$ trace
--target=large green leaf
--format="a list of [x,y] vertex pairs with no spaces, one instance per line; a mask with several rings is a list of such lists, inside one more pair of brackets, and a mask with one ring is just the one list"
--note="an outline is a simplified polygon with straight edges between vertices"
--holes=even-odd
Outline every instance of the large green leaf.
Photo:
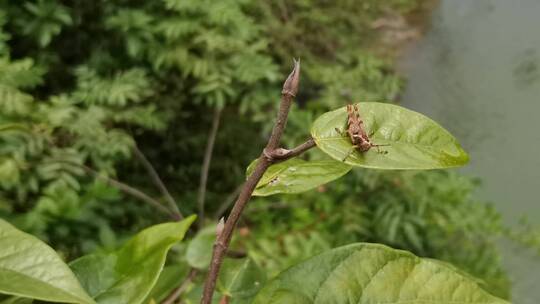
[[[327,183],[340,177],[347,173],[352,168],[349,165],[331,160],[306,161],[296,158],[295,158],[270,166],[259,182],[253,194],[255,196],[267,196],[280,193],[298,193],[307,191],[323,184]],[[257,161],[253,161],[247,169],[247,175],[250,175]]]
[[146,229],[139,233],[120,248],[110,253],[91,254],[80,258],[74,261],[70,265],[89,294],[99,303],[122,304],[134,304],[141,303],[149,293],[156,282],[164,264],[167,252],[174,243],[182,240],[191,223],[195,220],[195,216],[191,216],[180,222],[167,223],[156,225]]
[[347,112],[345,107],[323,114],[314,122],[311,132],[319,148],[333,158],[351,165],[369,168],[386,169],[432,169],[462,166],[468,162],[468,156],[451,134],[432,120],[421,114],[392,104],[367,102],[357,104],[367,133],[371,135],[373,144],[388,145],[380,148],[388,153],[378,153],[375,147],[366,152],[351,151],[352,143],[345,133],[347,118]]
[[192,239],[187,248],[186,253],[186,259],[189,265],[194,268],[201,269],[206,269],[209,265],[211,260],[212,254],[213,245],[215,241],[216,237],[216,230],[215,226],[209,226],[199,231],[196,236]]
[[479,287],[476,281],[446,265],[430,259],[422,259],[406,251],[392,249],[383,245],[362,243],[358,243],[334,249],[314,257],[285,271],[264,287],[255,299],[254,304],[269,303],[284,303],[307,304],[317,303],[399,304],[503,304],[507,302],[489,294]]
[[226,259],[224,262],[218,278],[217,289],[223,297],[223,295],[228,297],[231,304],[250,303],[252,299],[262,287],[266,280],[266,275],[258,265],[250,258],[240,260],[236,259]]
[[54,302],[75,303],[94,303],[82,287],[73,273],[52,248],[33,236],[18,230],[7,222],[0,219],[0,293],[8,294]]

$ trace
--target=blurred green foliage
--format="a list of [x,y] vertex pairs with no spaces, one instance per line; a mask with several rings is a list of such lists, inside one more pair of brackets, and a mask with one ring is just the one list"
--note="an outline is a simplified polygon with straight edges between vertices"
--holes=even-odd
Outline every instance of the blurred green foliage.
[[328,249],[358,241],[382,243],[397,248],[409,250],[423,257],[434,257],[451,263],[483,280],[488,290],[500,296],[508,296],[509,281],[502,267],[495,241],[506,235],[506,228],[501,222],[500,216],[490,204],[476,200],[472,194],[478,182],[448,171],[417,172],[413,171],[399,172],[352,170],[343,183],[335,182],[311,192],[293,196],[282,196],[269,202],[259,199],[255,200],[246,218],[258,227],[250,232],[246,245],[261,264],[274,274],[310,256]]
[[[89,174],[87,167],[137,188],[165,203],[165,198],[153,185],[150,176],[132,152],[136,144],[154,165],[185,215],[194,214],[202,159],[215,107],[224,109],[210,171],[206,205],[209,219],[244,178],[245,167],[257,156],[273,122],[283,76],[289,71],[293,56],[302,59],[302,75],[299,102],[292,110],[283,144],[290,147],[305,140],[311,124],[320,113],[352,101],[395,101],[403,85],[388,59],[377,57],[372,43],[378,34],[369,25],[389,11],[405,14],[417,8],[422,0],[336,0],[255,1],[251,0],[181,0],[137,1],[26,0],[0,2],[0,125],[13,127],[0,128],[0,215],[24,230],[39,236],[71,259],[97,249],[110,249],[143,227],[166,220],[167,216]],[[450,261],[485,280],[489,291],[507,297],[509,285],[494,244],[503,229],[498,214],[488,205],[471,198],[476,183],[466,178],[443,172],[410,173],[388,172],[367,172],[362,169],[327,187],[298,196],[258,199],[252,203],[244,220],[245,230],[236,243],[250,249],[250,254],[272,273],[325,249],[350,242],[367,241],[384,243],[422,255]]]

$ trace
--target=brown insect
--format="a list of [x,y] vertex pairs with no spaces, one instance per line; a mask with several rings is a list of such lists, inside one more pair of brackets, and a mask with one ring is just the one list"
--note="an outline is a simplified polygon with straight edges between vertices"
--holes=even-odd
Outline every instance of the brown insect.
[[[346,131],[353,145],[350,150],[347,154],[342,161],[345,161],[356,148],[360,152],[366,152],[373,147],[377,147],[377,152],[383,154],[387,154],[387,151],[381,151],[378,147],[385,146],[390,146],[388,145],[383,145],[373,144],[370,139],[363,126],[363,122],[360,117],[359,111],[357,105],[353,105],[349,104],[347,107],[348,118],[347,123],[347,129]],[[341,134],[343,134],[343,132],[336,128],[336,131]]]

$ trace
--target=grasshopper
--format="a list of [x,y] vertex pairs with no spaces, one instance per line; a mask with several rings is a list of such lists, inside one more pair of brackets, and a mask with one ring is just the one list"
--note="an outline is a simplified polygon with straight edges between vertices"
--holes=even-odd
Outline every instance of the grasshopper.
[[[359,111],[357,105],[348,104],[347,107],[348,118],[347,123],[347,128],[346,132],[350,138],[353,145],[350,150],[347,154],[342,161],[345,161],[356,148],[360,152],[366,152],[373,147],[377,147],[377,152],[383,154],[387,154],[389,151],[381,151],[378,147],[385,146],[390,146],[388,145],[380,145],[372,143],[370,139],[363,126],[363,122],[360,117]],[[336,128],[337,133],[343,134],[344,132]]]

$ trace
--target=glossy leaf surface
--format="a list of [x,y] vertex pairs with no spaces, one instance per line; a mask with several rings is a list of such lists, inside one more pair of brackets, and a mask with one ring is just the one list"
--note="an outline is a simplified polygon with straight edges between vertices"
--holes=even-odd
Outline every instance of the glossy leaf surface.
[[374,146],[368,152],[360,152],[353,148],[352,142],[346,133],[347,125],[347,111],[345,107],[323,114],[313,124],[311,133],[318,147],[332,158],[350,165],[378,169],[435,169],[462,166],[468,162],[468,156],[451,134],[431,119],[419,113],[392,104],[367,102],[357,104],[363,125],[373,144],[388,145],[379,148],[380,152]]

